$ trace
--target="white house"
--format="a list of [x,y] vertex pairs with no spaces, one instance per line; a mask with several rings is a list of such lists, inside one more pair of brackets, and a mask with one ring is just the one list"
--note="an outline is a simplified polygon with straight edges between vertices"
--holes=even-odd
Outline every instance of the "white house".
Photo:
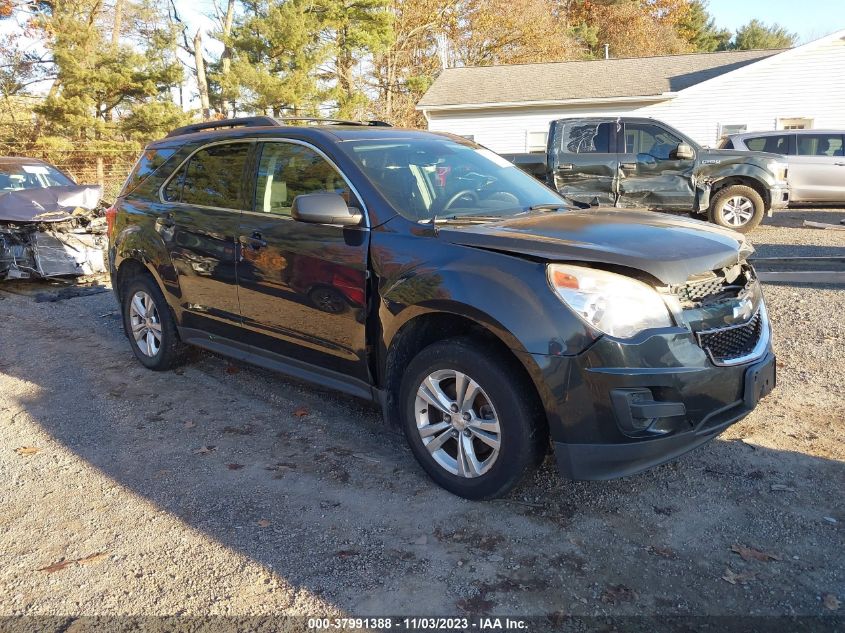
[[723,133],[796,128],[826,128],[845,129],[845,29],[804,45],[785,50],[736,51],[651,57],[478,67],[449,68],[443,71],[416,106],[425,115],[430,129],[467,136],[497,152],[523,152],[544,150],[549,121],[564,117],[632,115],[661,119],[704,145],[714,146]]

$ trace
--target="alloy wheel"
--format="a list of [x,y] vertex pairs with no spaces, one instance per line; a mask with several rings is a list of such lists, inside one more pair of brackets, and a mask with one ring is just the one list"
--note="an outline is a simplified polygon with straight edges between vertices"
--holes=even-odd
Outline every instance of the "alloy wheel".
[[477,382],[464,373],[449,368],[431,373],[418,387],[415,405],[416,427],[424,446],[439,465],[451,474],[466,478],[479,477],[489,471],[499,456],[501,441],[501,430],[497,414],[491,400]]
[[161,348],[162,332],[158,309],[152,297],[146,292],[139,290],[132,297],[129,308],[131,332],[137,346],[144,355],[150,357],[155,357]]
[[722,216],[726,224],[737,227],[745,225],[752,219],[755,210],[753,202],[749,198],[742,196],[732,196],[726,200],[722,208]]

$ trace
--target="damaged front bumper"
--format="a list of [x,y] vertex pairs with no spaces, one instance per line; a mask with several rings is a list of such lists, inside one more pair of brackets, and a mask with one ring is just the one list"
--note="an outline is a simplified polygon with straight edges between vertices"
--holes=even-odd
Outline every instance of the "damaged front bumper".
[[104,254],[107,243],[104,227],[101,232],[91,232],[92,229],[75,227],[71,225],[16,225],[0,223],[0,280],[89,275],[106,272]]
[[107,246],[106,219],[101,215],[100,188],[91,186],[59,186],[0,192],[0,280],[91,275],[107,271],[104,255]]

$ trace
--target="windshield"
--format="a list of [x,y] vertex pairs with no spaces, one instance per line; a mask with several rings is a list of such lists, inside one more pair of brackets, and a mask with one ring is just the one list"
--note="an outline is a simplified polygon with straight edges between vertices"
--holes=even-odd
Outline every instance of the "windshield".
[[345,144],[345,148],[377,188],[403,216],[414,221],[429,221],[434,217],[441,219],[486,216],[499,217],[523,213],[536,206],[545,205],[552,207],[566,205],[561,197],[529,175],[494,153],[469,142],[461,142],[446,138],[431,138],[418,140],[356,141]]
[[55,168],[45,164],[7,164],[0,164],[0,191],[14,191],[27,189],[44,188],[54,186],[73,186],[74,182]]

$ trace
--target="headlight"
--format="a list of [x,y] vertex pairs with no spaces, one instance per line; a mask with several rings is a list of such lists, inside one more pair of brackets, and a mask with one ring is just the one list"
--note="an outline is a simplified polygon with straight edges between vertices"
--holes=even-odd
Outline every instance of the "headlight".
[[574,265],[550,264],[547,268],[548,279],[552,288],[565,304],[580,318],[595,329],[618,338],[629,338],[646,329],[673,326],[673,321],[661,296],[650,286],[629,277],[601,270]]
[[778,161],[770,161],[769,164],[769,168],[775,176],[775,179],[780,182],[786,182],[788,173],[788,166],[786,163]]

